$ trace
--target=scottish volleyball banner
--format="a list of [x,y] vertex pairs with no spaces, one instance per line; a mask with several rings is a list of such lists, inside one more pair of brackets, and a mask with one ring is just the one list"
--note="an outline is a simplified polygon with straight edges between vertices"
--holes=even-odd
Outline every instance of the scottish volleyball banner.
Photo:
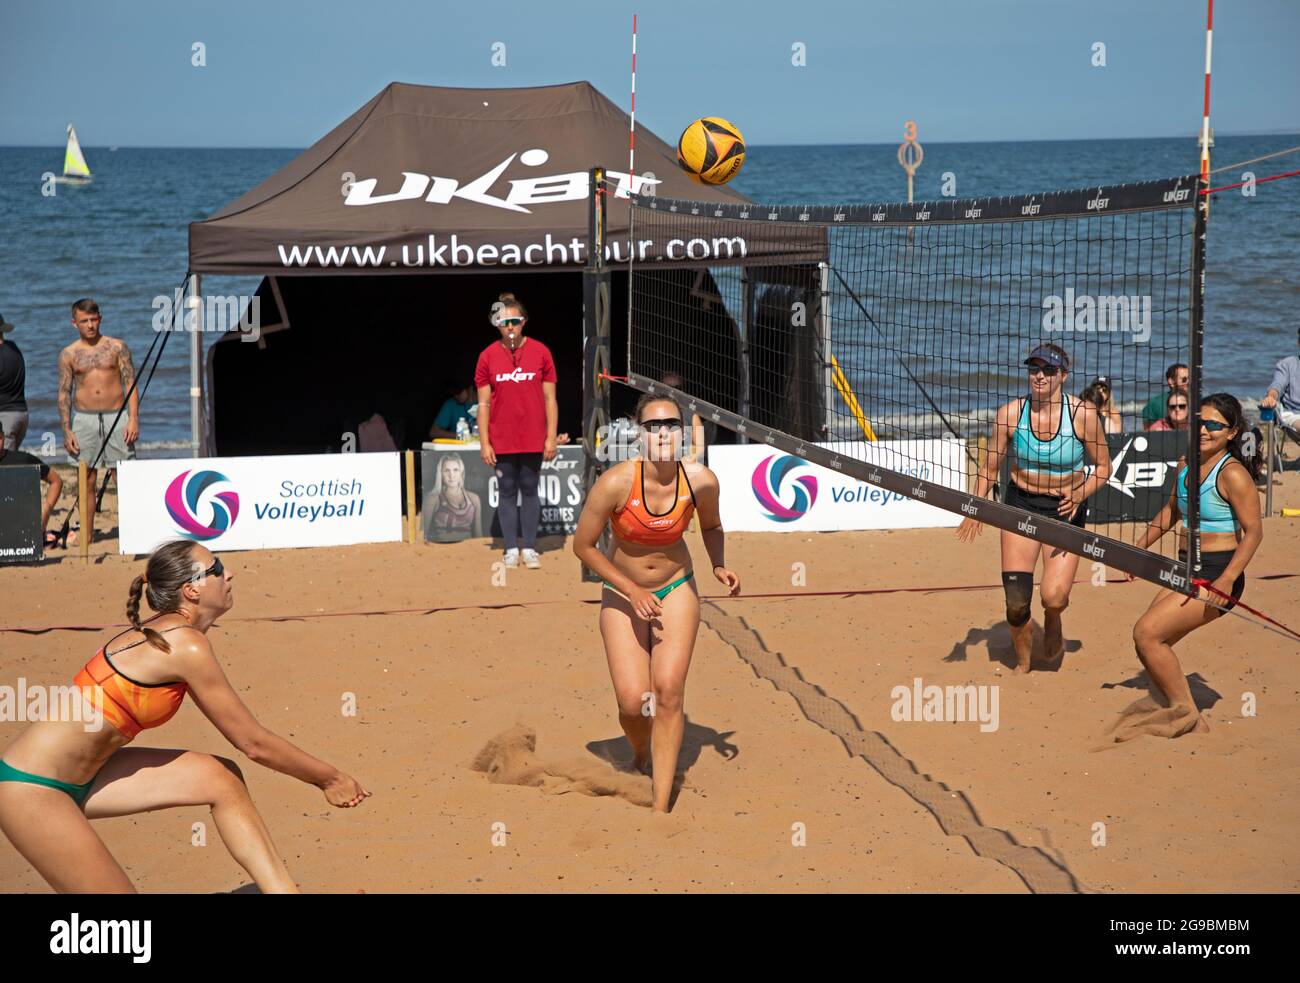
[[[718,475],[721,489],[720,508],[723,527],[730,531],[815,531],[952,527],[960,523],[960,516],[821,467],[764,444],[711,446],[707,453],[709,467]],[[845,456],[908,474],[923,480],[964,490],[959,483],[965,472],[963,444],[955,440],[911,440],[825,444]]]
[[214,551],[342,545],[400,540],[402,528],[399,454],[373,453],[128,461],[119,466],[120,551],[125,554],[147,553],[166,540],[183,538],[202,543]]

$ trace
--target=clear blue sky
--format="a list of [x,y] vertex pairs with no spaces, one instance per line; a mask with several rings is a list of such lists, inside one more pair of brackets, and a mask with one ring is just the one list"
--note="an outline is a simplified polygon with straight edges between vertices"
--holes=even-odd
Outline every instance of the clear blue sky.
[[[758,0],[747,2],[511,0],[119,0],[0,0],[0,145],[59,145],[70,120],[87,146],[305,147],[391,81],[464,86],[525,86],[586,79],[627,108],[631,11],[639,12],[638,120],[669,140],[696,115],[724,115],[741,126],[751,144],[877,143],[898,140],[904,118],[918,119],[921,140],[944,141],[1182,136],[1196,132],[1200,124],[1205,0]],[[1214,49],[1213,123],[1217,133],[1300,132],[1300,0],[1219,0]],[[191,67],[191,44],[205,43],[207,67]],[[1091,66],[1093,42],[1106,44],[1106,67]],[[806,68],[791,65],[793,43],[806,44]],[[493,43],[505,43],[506,67],[491,65]]]

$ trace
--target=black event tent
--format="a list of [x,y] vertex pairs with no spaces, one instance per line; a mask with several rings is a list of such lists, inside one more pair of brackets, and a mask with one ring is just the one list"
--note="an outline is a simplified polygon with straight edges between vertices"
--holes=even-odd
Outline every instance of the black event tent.
[[[529,309],[528,333],[552,348],[559,373],[560,429],[576,436],[581,431],[582,269],[586,265],[590,168],[608,168],[607,260],[612,269],[612,311],[627,310],[628,192],[725,203],[748,201],[733,190],[696,184],[676,166],[673,148],[642,128],[637,133],[635,179],[626,174],[629,116],[585,81],[561,85],[511,89],[464,89],[392,83],[318,142],[249,192],[189,230],[189,267],[195,275],[259,275],[260,337],[225,335],[207,354],[202,452],[225,455],[337,451],[359,421],[381,411],[400,446],[418,447],[448,391],[469,381],[477,354],[498,336],[488,321],[491,304],[503,290],[513,291]],[[733,239],[689,240],[660,242],[636,237],[636,263],[662,260],[697,298],[717,294],[709,266],[815,264],[825,257],[816,247],[781,240],[759,228],[742,243]],[[707,344],[729,364],[739,358],[743,325],[720,326],[716,316],[689,323],[689,311],[679,329],[712,332]],[[614,371],[625,364],[625,334],[614,317]],[[735,379],[695,380],[727,395],[734,393]]]

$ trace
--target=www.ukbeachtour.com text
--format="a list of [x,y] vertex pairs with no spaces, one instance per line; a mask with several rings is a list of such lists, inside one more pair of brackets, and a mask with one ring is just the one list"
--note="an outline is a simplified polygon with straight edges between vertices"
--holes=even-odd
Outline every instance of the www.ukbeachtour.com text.
[[[587,240],[576,235],[566,239],[547,233],[537,241],[528,243],[469,243],[454,233],[450,235],[431,234],[412,242],[366,245],[324,245],[276,244],[280,262],[285,267],[382,268],[387,267],[426,268],[458,268],[492,266],[569,266],[586,264],[589,256]],[[668,239],[659,249],[654,239],[636,239],[634,262],[671,261],[738,260],[749,256],[749,244],[744,236],[712,236]],[[605,244],[603,257],[610,262],[626,262],[631,251],[627,239],[612,239]]]

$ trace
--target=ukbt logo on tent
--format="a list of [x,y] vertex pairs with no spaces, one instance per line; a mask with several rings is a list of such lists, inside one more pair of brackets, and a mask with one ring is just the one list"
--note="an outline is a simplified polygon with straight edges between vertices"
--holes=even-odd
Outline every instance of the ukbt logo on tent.
[[791,479],[789,485],[794,498],[790,505],[783,504],[782,488],[793,469],[807,466],[807,462],[791,455],[769,455],[753,471],[751,486],[755,497],[769,519],[783,523],[795,520],[806,514],[817,501],[818,483],[816,476],[811,474],[800,475]]
[[[506,182],[510,187],[504,198],[489,193],[493,186],[516,158],[524,167],[538,167],[549,161],[549,152],[537,147],[517,154],[513,153],[486,173],[464,184],[459,179],[403,170],[400,190],[385,194],[374,194],[379,182],[377,178],[366,178],[352,183],[344,202],[348,206],[362,206],[421,199],[436,204],[449,204],[454,198],[531,215],[531,209],[525,206],[586,199],[589,191],[589,173],[585,170],[559,174],[510,180]],[[630,194],[652,194],[659,180],[648,174],[633,176],[612,170],[606,172],[607,179],[615,183],[615,196],[625,198]]]
[[239,514],[239,496],[232,490],[211,491],[214,486],[230,482],[222,473],[209,470],[187,471],[178,475],[169,485],[165,493],[165,506],[184,537],[201,542],[215,539],[232,527]]

